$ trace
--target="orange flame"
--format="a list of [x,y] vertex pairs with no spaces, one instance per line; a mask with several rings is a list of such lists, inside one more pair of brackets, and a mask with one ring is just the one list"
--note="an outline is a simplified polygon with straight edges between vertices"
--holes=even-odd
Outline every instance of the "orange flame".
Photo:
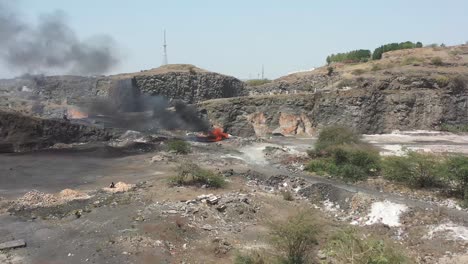
[[226,133],[225,134],[221,128],[216,128],[206,134],[197,136],[197,138],[199,141],[208,142],[217,142],[230,137],[230,135]]
[[87,118],[88,116],[87,114],[77,109],[71,108],[67,110],[68,114],[68,117],[71,119],[80,119]]
[[229,134],[222,132],[224,131],[220,128],[216,128],[211,131],[209,136],[208,137],[210,140],[215,142],[220,141],[224,139],[225,139],[229,138]]

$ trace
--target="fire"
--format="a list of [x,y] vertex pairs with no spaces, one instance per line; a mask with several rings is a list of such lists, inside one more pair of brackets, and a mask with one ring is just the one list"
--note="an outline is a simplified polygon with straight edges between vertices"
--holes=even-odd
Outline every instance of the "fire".
[[220,141],[224,139],[225,139],[229,138],[229,134],[222,132],[224,131],[220,128],[216,128],[211,131],[209,136],[207,137],[210,139],[215,142]]
[[87,118],[88,116],[87,114],[77,109],[73,108],[69,108],[67,112],[69,118],[72,119],[80,119]]
[[212,142],[217,142],[230,137],[230,135],[226,133],[225,134],[221,128],[215,128],[207,134],[197,136],[197,138],[199,141]]

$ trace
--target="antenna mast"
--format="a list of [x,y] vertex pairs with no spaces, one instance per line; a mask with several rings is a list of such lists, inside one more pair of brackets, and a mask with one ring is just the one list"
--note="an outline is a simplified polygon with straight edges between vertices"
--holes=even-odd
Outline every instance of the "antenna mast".
[[168,63],[167,50],[166,35],[166,30],[164,30],[164,36],[163,51],[163,65],[167,65]]
[[262,63],[262,72],[261,77],[262,75],[262,80],[264,80],[264,66]]

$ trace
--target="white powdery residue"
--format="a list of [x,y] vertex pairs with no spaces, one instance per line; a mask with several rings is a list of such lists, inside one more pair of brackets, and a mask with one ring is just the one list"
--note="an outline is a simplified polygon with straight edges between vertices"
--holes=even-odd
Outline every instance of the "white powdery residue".
[[428,239],[432,239],[437,235],[439,235],[443,237],[448,240],[461,240],[468,241],[468,227],[455,224],[455,223],[449,221],[449,222],[444,223],[439,225],[434,225],[430,227],[429,226],[429,231],[427,235],[422,238]]
[[373,203],[371,207],[371,211],[367,217],[368,219],[365,224],[370,225],[380,223],[393,227],[399,226],[401,225],[399,221],[401,213],[405,212],[408,209],[406,205],[401,204],[393,203],[389,201],[384,201],[382,202],[377,202]]
[[338,208],[339,210],[339,205],[335,205],[334,203],[327,199],[328,200],[323,201],[324,210],[327,211],[332,212],[336,212]]

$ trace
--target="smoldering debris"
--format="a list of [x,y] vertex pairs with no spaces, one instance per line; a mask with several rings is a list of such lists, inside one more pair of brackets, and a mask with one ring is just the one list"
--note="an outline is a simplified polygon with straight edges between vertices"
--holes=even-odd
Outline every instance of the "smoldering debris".
[[174,130],[178,129],[182,130],[197,131],[206,131],[210,130],[210,125],[208,121],[202,117],[196,107],[187,104],[180,100],[170,100],[161,96],[152,96],[141,94],[134,84],[134,79],[116,80],[110,89],[108,97],[90,101],[83,104],[82,107],[90,118],[100,119],[107,126],[127,129],[139,131],[156,131],[160,129]]
[[118,61],[115,51],[115,45],[113,39],[106,35],[95,36],[85,41],[79,39],[74,31],[66,22],[66,13],[58,11],[40,16],[37,25],[32,25],[22,20],[15,4],[14,1],[0,0],[0,61],[7,66],[20,71],[30,73],[42,73],[48,71],[52,71],[83,75],[101,74],[110,70]]

